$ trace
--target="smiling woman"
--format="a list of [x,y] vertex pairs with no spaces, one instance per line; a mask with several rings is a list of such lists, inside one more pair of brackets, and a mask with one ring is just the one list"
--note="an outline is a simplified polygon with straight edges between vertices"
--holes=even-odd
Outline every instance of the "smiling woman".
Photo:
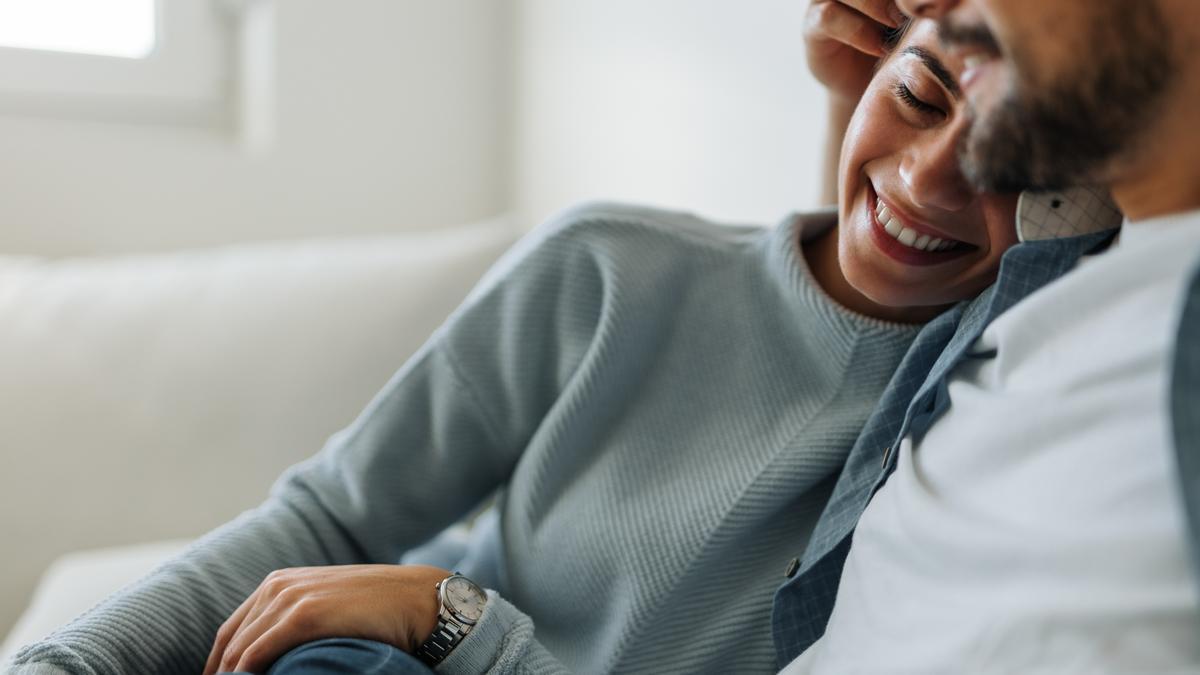
[[866,87],[851,120],[841,149],[839,215],[838,228],[805,244],[819,280],[834,297],[848,307],[879,317],[902,321],[928,320],[955,302],[974,296],[993,282],[1003,253],[1018,240],[1013,225],[1018,195],[984,193],[971,188],[958,166],[957,147],[970,122],[957,80],[962,64],[942,53],[934,23],[921,23],[898,33],[898,42],[882,47],[888,52]]
[[55,51],[129,58],[144,58],[154,50],[157,38],[155,0],[111,0],[101,3],[84,0],[7,0],[0,3],[0,47]]

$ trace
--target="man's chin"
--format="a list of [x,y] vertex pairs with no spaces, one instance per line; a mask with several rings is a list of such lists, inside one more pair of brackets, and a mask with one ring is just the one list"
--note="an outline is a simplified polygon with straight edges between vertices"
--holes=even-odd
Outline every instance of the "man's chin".
[[1095,52],[1055,71],[1027,67],[1034,59],[1011,57],[993,64],[967,87],[973,119],[959,152],[964,174],[979,189],[996,192],[1062,189],[1076,184],[1108,182],[1138,146],[1140,132],[1151,126],[1156,108],[1166,94],[1175,75],[1170,25],[1156,3],[1131,3],[1116,1],[1096,4],[1104,9],[1102,19],[1088,25],[1090,43],[1096,46]]
[[1113,154],[1086,151],[1081,138],[1065,144],[1058,133],[1045,134],[1045,129],[1060,129],[1065,122],[1029,115],[1014,99],[1006,99],[991,115],[982,115],[976,120],[959,149],[959,159],[964,175],[977,190],[994,193],[1015,193],[1027,190],[1040,191],[1062,190],[1080,184],[1102,183],[1112,163]]

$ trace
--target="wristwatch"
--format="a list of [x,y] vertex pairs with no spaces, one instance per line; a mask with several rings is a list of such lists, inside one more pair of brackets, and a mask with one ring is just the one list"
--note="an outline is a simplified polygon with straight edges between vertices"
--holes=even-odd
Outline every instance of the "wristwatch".
[[432,635],[416,650],[415,655],[431,668],[441,662],[463,639],[473,628],[480,618],[487,600],[487,596],[484,590],[465,576],[456,572],[434,585],[439,597],[440,605],[437,625]]

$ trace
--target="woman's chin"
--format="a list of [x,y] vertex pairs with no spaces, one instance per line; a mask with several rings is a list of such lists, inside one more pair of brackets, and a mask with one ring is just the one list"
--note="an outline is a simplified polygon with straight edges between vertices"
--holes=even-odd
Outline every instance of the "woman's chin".
[[911,312],[916,315],[923,315],[931,304],[928,298],[921,293],[889,279],[887,275],[861,271],[854,273],[847,270],[847,281],[852,288],[872,303],[878,306],[888,314],[901,316]]
[[871,314],[904,322],[919,322],[937,315],[953,301],[945,301],[946,287],[952,280],[943,278],[933,268],[908,266],[891,259],[879,251],[869,236],[858,236],[851,240],[841,242],[839,258],[845,280],[854,291],[878,308]]
[[860,290],[870,301],[892,313],[902,314],[910,310],[914,310],[918,309],[922,306],[920,302],[906,295],[889,291],[877,291],[874,289],[867,289],[866,291]]

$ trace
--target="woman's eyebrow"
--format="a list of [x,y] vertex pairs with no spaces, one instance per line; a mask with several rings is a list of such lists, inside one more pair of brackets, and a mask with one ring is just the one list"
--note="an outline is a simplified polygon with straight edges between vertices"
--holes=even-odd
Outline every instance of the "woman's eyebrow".
[[910,46],[904,49],[903,53],[915,56],[920,59],[930,71],[945,87],[956,100],[961,97],[961,91],[954,77],[935,54],[919,46]]

